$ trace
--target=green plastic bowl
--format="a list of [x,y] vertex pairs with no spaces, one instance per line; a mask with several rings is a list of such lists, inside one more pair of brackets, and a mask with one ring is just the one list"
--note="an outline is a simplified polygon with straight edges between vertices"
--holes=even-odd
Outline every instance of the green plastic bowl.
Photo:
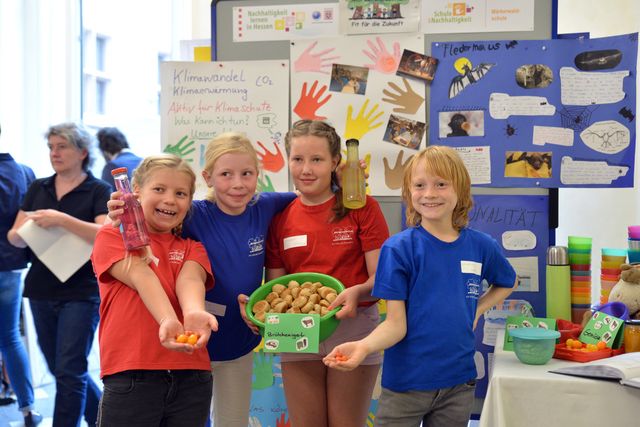
[[553,330],[549,330],[541,328],[517,328],[512,329],[508,332],[513,338],[514,351],[517,357],[522,363],[534,365],[542,365],[547,363],[552,357],[555,351],[556,339],[560,337],[560,332]]
[[[246,313],[248,317],[259,329],[262,336],[264,336],[264,323],[256,319],[252,311],[253,305],[257,302],[264,299],[271,291],[272,287],[276,284],[282,284],[286,286],[290,281],[294,280],[302,284],[305,282],[319,282],[324,285],[335,289],[339,295],[345,288],[343,284],[337,279],[331,276],[318,273],[305,272],[286,275],[272,280],[262,285],[252,293],[246,306]],[[340,322],[334,315],[340,310],[339,306],[320,318],[320,323],[319,340],[320,342],[328,338],[336,329]]]

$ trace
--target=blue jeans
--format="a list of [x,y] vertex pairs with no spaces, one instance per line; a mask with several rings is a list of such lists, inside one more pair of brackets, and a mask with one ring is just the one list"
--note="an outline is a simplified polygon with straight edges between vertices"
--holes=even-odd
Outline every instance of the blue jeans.
[[103,377],[104,392],[99,411],[99,427],[118,427],[125,426],[148,427],[202,427],[208,422],[212,393],[212,371],[190,370],[131,370]]
[[56,379],[56,392],[53,422],[53,427],[79,427],[83,413],[88,426],[94,426],[97,419],[97,412],[101,391],[88,374],[88,359],[99,317],[99,302],[83,301],[56,301],[31,299],[30,303],[40,348],[43,353],[49,369]]
[[34,402],[34,397],[31,379],[31,373],[29,361],[19,330],[19,318],[22,299],[21,294],[21,273],[17,271],[0,271],[0,351],[5,362],[9,379],[18,400],[18,405],[21,410],[31,410]]

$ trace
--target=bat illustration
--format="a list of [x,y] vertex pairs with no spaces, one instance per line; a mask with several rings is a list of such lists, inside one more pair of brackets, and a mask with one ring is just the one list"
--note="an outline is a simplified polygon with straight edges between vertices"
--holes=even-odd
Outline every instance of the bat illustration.
[[629,122],[632,122],[634,120],[635,116],[631,110],[626,107],[623,107],[623,108],[619,110],[619,114],[628,119]]
[[451,81],[449,89],[449,99],[453,98],[459,94],[464,89],[471,84],[475,83],[483,77],[495,64],[491,63],[481,63],[477,66],[471,69],[471,63],[464,58],[465,62],[459,63],[456,60],[456,65],[454,65],[461,75],[454,77]]
[[512,41],[506,44],[506,48],[509,49],[513,48],[519,43],[515,40],[512,40]]

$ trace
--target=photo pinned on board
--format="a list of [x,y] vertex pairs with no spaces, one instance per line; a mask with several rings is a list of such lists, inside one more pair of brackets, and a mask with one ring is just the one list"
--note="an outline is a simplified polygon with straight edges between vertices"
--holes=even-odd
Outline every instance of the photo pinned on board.
[[412,77],[427,81],[432,81],[434,77],[438,62],[438,59],[422,54],[405,49],[400,60],[397,72],[398,75]]
[[552,152],[505,151],[505,177],[520,178],[552,178]]
[[466,136],[485,136],[484,125],[484,111],[480,110],[461,110],[459,111],[449,111],[439,112],[439,138]]
[[408,119],[392,114],[391,113],[383,139],[385,141],[405,147],[413,149],[418,149],[425,133],[427,125],[424,123]]
[[329,88],[330,91],[345,93],[350,94],[365,95],[369,69],[364,67],[340,64],[332,64],[331,82]]
[[548,66],[541,64],[528,64],[520,66],[516,69],[515,76],[516,83],[522,88],[526,89],[547,88],[553,81],[553,72]]

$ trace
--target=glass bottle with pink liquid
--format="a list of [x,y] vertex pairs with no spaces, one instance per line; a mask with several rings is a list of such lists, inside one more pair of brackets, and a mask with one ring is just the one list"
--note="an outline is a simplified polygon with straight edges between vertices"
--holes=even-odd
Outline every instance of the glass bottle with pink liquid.
[[121,222],[120,229],[126,249],[129,251],[139,249],[150,244],[149,237],[142,208],[131,188],[127,173],[127,168],[123,167],[121,168],[113,169],[111,173],[114,179],[116,190],[121,193],[121,198],[125,203],[123,207],[124,212],[120,218]]

